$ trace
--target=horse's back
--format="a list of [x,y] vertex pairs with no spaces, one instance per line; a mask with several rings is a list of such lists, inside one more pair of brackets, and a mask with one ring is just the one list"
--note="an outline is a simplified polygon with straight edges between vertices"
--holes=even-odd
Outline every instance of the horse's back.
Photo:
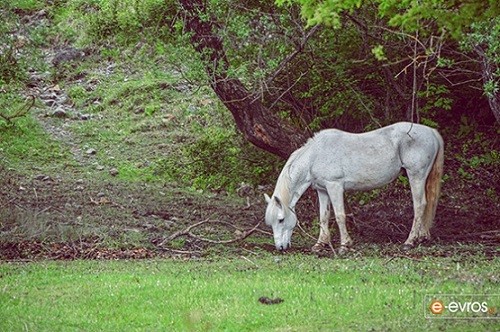
[[376,130],[369,132],[357,134],[334,129],[327,129],[320,132],[306,145],[310,151],[309,158],[311,176],[318,187],[325,187],[327,182],[339,182],[346,190],[363,190],[377,187],[393,180],[397,175],[402,166],[399,157],[397,144],[393,142],[392,134],[395,128],[384,129],[386,130]]
[[333,180],[337,179],[345,182],[345,187],[356,190],[373,188],[392,181],[402,168],[412,171],[428,167],[433,161],[439,147],[436,137],[437,131],[427,126],[405,122],[400,122],[389,126],[363,133],[350,133],[335,129],[328,129],[318,132],[306,146],[309,151],[312,178],[318,179]]
[[394,146],[399,148],[402,143],[404,147],[409,147],[413,145],[435,145],[441,138],[437,130],[424,125],[407,122],[399,122],[388,126],[362,133],[353,133],[335,129],[326,129],[319,132],[314,136],[313,141],[322,148],[334,145],[338,149],[343,144],[347,144],[351,146],[359,145],[370,148],[378,144],[382,146],[389,147],[389,141]]

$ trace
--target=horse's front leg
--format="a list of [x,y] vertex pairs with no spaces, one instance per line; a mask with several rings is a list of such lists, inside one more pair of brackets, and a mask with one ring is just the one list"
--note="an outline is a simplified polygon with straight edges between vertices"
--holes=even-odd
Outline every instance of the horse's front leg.
[[344,203],[344,193],[343,186],[338,183],[333,182],[328,184],[327,188],[330,199],[334,210],[336,221],[338,225],[339,229],[341,246],[341,250],[344,250],[348,247],[352,245],[352,240],[349,235],[347,231],[346,222],[346,217]]
[[317,190],[319,203],[320,223],[320,231],[318,239],[316,244],[312,247],[312,251],[318,252],[326,248],[329,248],[331,244],[331,237],[329,229],[330,207],[329,197],[327,191]]

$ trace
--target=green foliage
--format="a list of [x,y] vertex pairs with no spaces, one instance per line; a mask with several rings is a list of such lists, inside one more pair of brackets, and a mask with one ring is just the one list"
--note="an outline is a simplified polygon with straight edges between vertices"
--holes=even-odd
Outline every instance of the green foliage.
[[[311,89],[318,89],[318,82],[343,81],[344,77],[338,75],[341,62],[351,69],[346,77],[363,77],[363,84],[357,84],[347,93],[338,93],[340,100],[361,96],[356,113],[363,109],[371,120],[391,122],[402,117],[397,112],[401,109],[408,109],[413,89],[418,93],[417,107],[422,122],[435,126],[439,112],[450,110],[459,93],[464,89],[455,87],[464,82],[479,88],[477,77],[488,75],[482,84],[484,94],[489,98],[494,98],[500,90],[499,50],[500,32],[499,16],[500,7],[496,1],[482,1],[478,0],[457,3],[440,0],[407,1],[379,0],[372,2],[363,2],[351,0],[333,1],[293,0],[277,0],[278,5],[298,6],[309,25],[322,24],[336,29],[334,34],[328,27],[329,34],[335,36],[334,46],[321,50],[326,56],[341,51],[330,74],[320,73],[317,81],[307,80]],[[360,43],[354,38],[347,39],[357,46],[357,51],[345,52],[346,31],[352,29],[361,39]],[[457,49],[457,40],[462,44],[461,50],[469,53],[464,57],[458,52],[444,49]],[[383,121],[375,110],[382,107],[386,109]],[[344,114],[353,114],[348,108],[342,107]],[[469,58],[477,59],[481,53],[479,61],[473,64]],[[312,50],[317,51],[318,47],[311,42]],[[316,118],[311,123],[316,124],[321,121]],[[372,57],[383,64],[371,61]],[[315,93],[311,99],[317,101]],[[456,73],[463,73],[460,79]],[[318,115],[325,114],[323,109]],[[322,103],[316,108],[321,109]],[[482,68],[486,63],[488,68]]]
[[454,155],[454,159],[460,162],[457,172],[464,180],[472,180],[479,176],[483,175],[482,173],[486,171],[495,170],[500,168],[500,152],[498,149],[497,144],[493,141],[485,139],[484,135],[479,131],[476,124],[470,121],[467,117],[463,116],[461,120],[461,124],[459,130],[456,134],[457,139],[461,142],[460,150]]
[[123,44],[130,44],[138,42],[141,38],[154,36],[154,39],[168,38],[175,31],[174,27],[176,18],[177,9],[175,1],[152,0],[144,1],[136,1],[130,0],[126,1],[112,0],[95,0],[90,4],[85,4],[85,9],[88,13],[87,18],[89,26],[89,34],[93,40],[100,42],[110,38]]
[[7,14],[1,18],[2,20],[6,19],[5,23],[0,24],[0,87],[4,89],[6,86],[17,85],[22,82],[27,78],[27,66],[25,59],[20,50],[28,41],[24,36],[18,35],[13,35],[11,32],[19,22],[19,18]]
[[500,7],[497,2],[492,0],[488,1],[478,0],[457,3],[444,0],[425,0],[417,1],[407,0],[403,1],[395,0],[376,0],[379,4],[379,13],[383,16],[388,18],[390,25],[400,27],[409,32],[413,32],[419,30],[423,33],[426,33],[426,27],[425,22],[433,21],[440,29],[444,29],[451,33],[454,38],[459,39],[463,36],[463,32],[468,30],[469,26],[473,23],[479,21],[486,21],[499,15],[500,13]]
[[372,51],[372,53],[378,61],[382,61],[387,60],[387,57],[385,55],[384,49],[383,45],[381,45],[379,44],[372,48],[371,53]]
[[83,86],[79,85],[69,86],[67,93],[68,93],[68,97],[71,98],[72,102],[74,102],[76,107],[80,108],[84,106],[87,100],[89,93]]
[[303,0],[278,0],[275,2],[279,5],[298,3],[301,7],[301,13],[303,17],[307,19],[307,24],[311,26],[322,23],[335,28],[339,28],[341,24],[341,13],[345,11],[351,11],[358,8],[362,5],[362,1],[360,0],[327,1]]
[[403,184],[404,187],[409,188],[410,184],[409,185],[409,180],[407,176],[399,175],[398,178],[399,182]]
[[483,22],[476,22],[471,25],[471,31],[461,40],[461,47],[464,51],[473,52],[480,56],[480,61],[488,67],[483,73],[486,79],[483,85],[484,94],[489,98],[495,98],[498,94],[500,90],[500,19],[498,16],[497,18]]
[[[488,80],[483,86],[485,95],[486,94],[489,98],[494,98],[500,91],[500,86],[498,81],[496,80],[490,79],[492,80]],[[499,79],[500,77],[500,75],[496,75]]]
[[467,172],[463,167],[459,167],[461,168],[458,168],[458,173],[463,179],[468,180],[472,180],[474,178],[474,174],[472,173]]
[[[170,79],[167,77],[147,77],[147,74],[136,78],[126,80],[118,78],[123,74],[117,74],[115,78],[119,83],[105,84],[98,89],[95,94],[102,98],[103,106],[118,110],[124,113],[139,113],[142,111],[147,115],[151,115],[160,109],[166,101],[170,100],[174,94],[168,82]],[[87,98],[94,97],[88,93]]]
[[5,9],[23,11],[29,12],[41,9],[45,5],[44,1],[40,0],[12,0],[10,1],[6,1],[0,5],[0,6],[4,6],[8,7]]
[[500,63],[500,17],[497,18],[483,22],[476,22],[471,25],[471,31],[465,36],[461,42],[461,47],[467,51],[472,51],[476,48],[481,46],[485,53],[493,62]]
[[464,116],[461,116],[459,129],[457,134],[459,138],[463,138],[467,136],[476,130],[476,126],[467,116],[463,115]]
[[26,78],[26,67],[22,60],[18,58],[15,54],[15,48],[13,43],[11,40],[6,46],[5,43],[0,41],[0,45],[4,46],[6,48],[2,51],[0,51],[0,86],[17,82],[22,81]]
[[361,192],[355,192],[350,195],[350,197],[360,205],[364,205],[369,203],[376,199],[380,195],[381,189],[373,189],[373,190]]
[[[475,0],[457,4],[453,2],[442,0],[423,0],[419,1],[407,0],[403,1],[397,0],[378,0],[374,2],[378,5],[378,14],[388,19],[389,25],[400,27],[410,32],[418,30],[425,30],[423,24],[429,20],[436,22],[440,28],[446,28],[455,38],[460,38],[462,32],[468,28],[473,22],[484,21],[500,15],[500,7],[496,1],[492,0],[487,1]],[[363,6],[372,6],[371,2],[363,2],[359,0],[324,1],[308,0],[276,0],[277,5],[292,4],[298,4],[301,8],[301,12],[309,25],[323,24],[337,28],[341,26],[341,14],[345,12],[352,12]]]
[[493,150],[477,155],[475,155],[467,159],[463,159],[463,164],[471,168],[475,169],[479,168],[484,165],[496,165],[500,166],[500,151],[494,150]]
[[[211,1],[209,10],[215,17],[225,17],[224,25],[218,32],[225,40],[228,46],[226,50],[231,64],[229,71],[232,76],[237,77],[265,94],[269,93],[266,79],[273,74],[283,59],[296,47],[295,43],[299,42],[293,23],[296,18],[294,13],[278,10],[270,3],[263,1],[250,2],[247,6],[242,6],[234,1]],[[299,75],[300,73],[287,72],[292,76]]]
[[0,95],[0,129],[11,126],[16,118],[22,117],[26,115],[25,110],[28,111],[28,107],[23,99],[18,94],[17,90],[13,92],[4,91],[4,94]]
[[441,112],[446,111],[450,111],[452,107],[453,101],[449,90],[444,84],[440,84],[428,83],[426,86],[426,90],[418,92],[419,102],[421,105],[419,111],[421,118],[421,123],[434,128],[438,128],[438,123],[432,120]]
[[149,166],[141,165],[137,165],[127,161],[118,161],[117,169],[118,173],[117,177],[122,180],[129,182],[134,182],[138,181],[143,182],[148,182],[158,180],[154,175],[153,167]]
[[232,128],[207,127],[192,144],[184,145],[182,150],[159,162],[155,173],[164,174],[171,179],[190,184],[193,188],[213,190],[225,189],[231,191],[236,189],[242,182],[256,185],[268,179],[270,175],[275,173],[277,168],[277,159],[267,155],[246,143],[237,135]]

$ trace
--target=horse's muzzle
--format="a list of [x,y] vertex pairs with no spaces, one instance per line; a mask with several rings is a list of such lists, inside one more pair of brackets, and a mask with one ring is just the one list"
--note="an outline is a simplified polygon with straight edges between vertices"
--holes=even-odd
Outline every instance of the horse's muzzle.
[[288,242],[287,244],[281,245],[276,245],[276,249],[280,251],[285,251],[291,247],[291,246]]

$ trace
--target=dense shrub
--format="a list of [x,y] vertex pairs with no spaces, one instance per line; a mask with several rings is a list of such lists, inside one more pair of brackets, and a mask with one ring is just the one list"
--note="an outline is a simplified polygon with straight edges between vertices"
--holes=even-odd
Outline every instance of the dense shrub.
[[231,191],[235,190],[241,183],[255,185],[265,182],[271,182],[270,177],[275,178],[280,163],[278,159],[257,149],[246,142],[232,129],[217,127],[209,127],[194,142],[185,145],[181,150],[158,163],[156,171],[174,180],[189,184],[194,188],[215,190],[224,189]]
[[89,25],[89,34],[94,41],[101,42],[109,38],[124,44],[128,44],[136,42],[140,39],[148,36],[161,39],[167,37],[173,31],[174,27],[176,8],[175,3],[171,1],[155,0],[137,1],[100,0],[102,1],[94,1],[92,5],[85,4],[85,11],[88,13],[87,18]]

